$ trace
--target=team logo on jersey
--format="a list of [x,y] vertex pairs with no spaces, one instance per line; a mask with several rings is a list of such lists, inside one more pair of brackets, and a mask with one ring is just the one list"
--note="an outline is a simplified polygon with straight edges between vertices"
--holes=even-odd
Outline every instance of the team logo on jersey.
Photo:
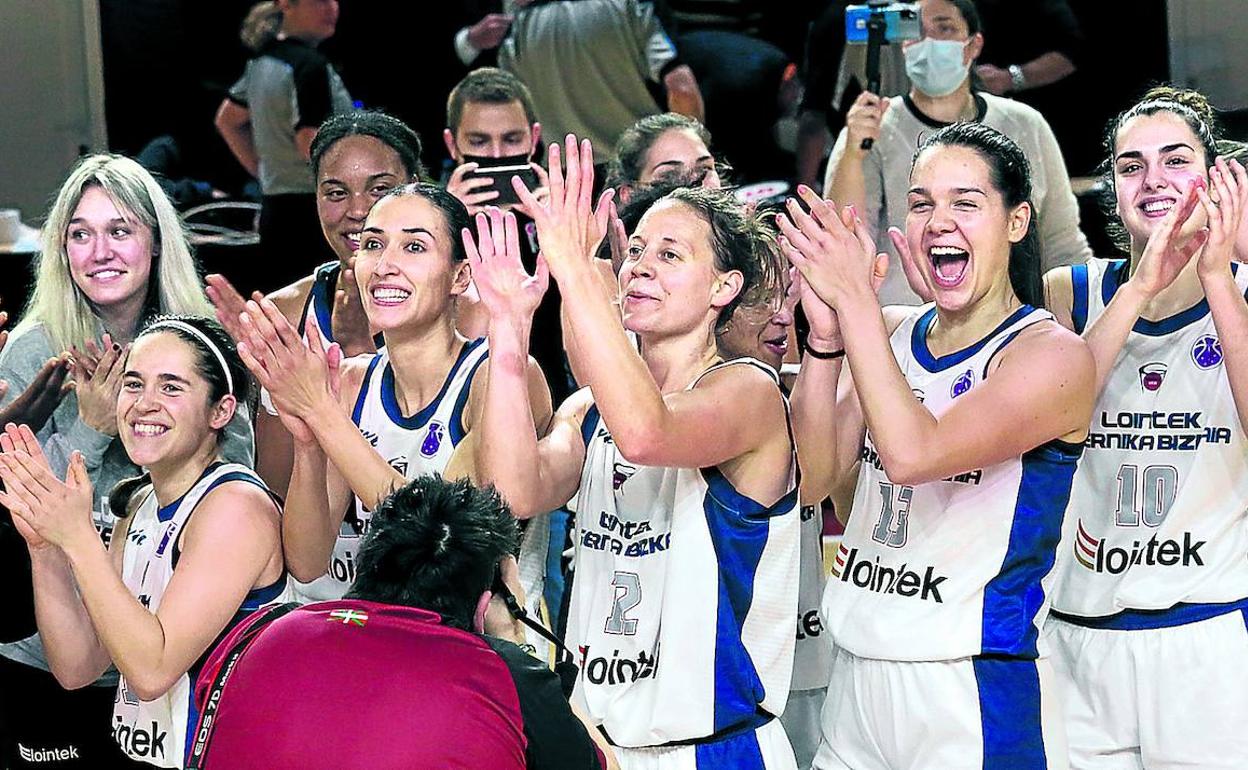
[[890,594],[906,597],[916,597],[922,600],[944,603],[940,591],[940,585],[947,580],[947,576],[936,575],[934,567],[928,566],[922,574],[905,563],[896,568],[881,564],[879,555],[871,561],[859,557],[859,548],[847,548],[842,542],[835,557],[831,572],[833,578],[876,593]]
[[1155,535],[1144,542],[1135,539],[1129,548],[1107,547],[1105,538],[1097,538],[1088,533],[1080,519],[1073,549],[1076,560],[1085,568],[1094,572],[1115,575],[1125,573],[1132,565],[1159,566],[1204,566],[1200,551],[1207,541],[1194,541],[1190,532],[1185,532],[1181,541],[1171,539],[1161,540]]
[[445,432],[444,426],[439,421],[431,421],[428,426],[427,432],[421,444],[420,451],[423,456],[431,458],[437,454],[440,448]]
[[1158,391],[1162,385],[1168,369],[1166,364],[1158,362],[1144,364],[1139,369],[1140,384],[1145,391],[1152,392]]
[[958,376],[956,380],[952,383],[950,394],[951,398],[955,398],[967,392],[974,386],[975,379],[973,370],[969,369]]
[[624,463],[616,462],[613,466],[613,486],[614,490],[620,490],[624,483],[636,473],[637,468]]
[[1219,340],[1213,335],[1204,335],[1194,343],[1191,352],[1192,359],[1196,366],[1203,370],[1208,370],[1216,367],[1222,362],[1223,354]]

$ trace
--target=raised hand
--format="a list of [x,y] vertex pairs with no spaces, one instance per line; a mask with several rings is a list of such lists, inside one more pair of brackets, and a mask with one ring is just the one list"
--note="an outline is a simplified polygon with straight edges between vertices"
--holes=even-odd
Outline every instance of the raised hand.
[[[101,353],[96,361],[88,358],[81,363],[71,359],[70,368],[78,403],[80,420],[89,427],[104,435],[116,436],[118,432],[116,411],[125,359],[129,350],[129,345],[123,346],[114,342],[109,334],[105,333],[102,338]],[[88,345],[88,351],[94,348],[94,341]]]
[[376,350],[369,322],[356,281],[355,272],[356,257],[351,257],[343,268],[339,281],[340,288],[336,290],[331,322],[334,335],[343,350],[343,355],[348,356],[370,353]]
[[[330,351],[322,351],[319,335],[305,344],[296,331],[271,300],[247,301],[245,310],[240,316],[240,324],[244,330],[244,337],[238,341],[238,351],[245,364],[270,395],[279,412],[306,421],[314,419],[321,409],[333,408],[336,403],[335,385],[328,361]],[[329,347],[334,351],[340,351],[336,342]],[[309,335],[317,334],[309,325]]]
[[887,254],[876,252],[874,242],[856,214],[848,207],[839,214],[831,201],[822,200],[809,188],[803,185],[797,191],[811,211],[807,214],[793,198],[787,202],[787,213],[777,214],[777,222],[788,246],[785,253],[801,273],[807,284],[827,304],[834,309],[855,296],[874,295],[887,268]]
[[[240,323],[240,315],[246,310],[246,300],[224,276],[217,274],[210,274],[205,277],[205,292],[215,311],[216,318],[231,337],[237,341],[243,338],[244,330]],[[258,300],[262,295],[258,292],[252,292],[253,299]]]
[[517,223],[514,214],[491,207],[475,216],[476,238],[467,227],[461,233],[478,293],[491,318],[531,319],[548,287],[549,275],[545,260],[539,255],[534,275],[529,275],[522,264]]
[[1172,283],[1200,249],[1204,246],[1210,235],[1209,227],[1203,228],[1192,234],[1183,234],[1182,229],[1200,203],[1200,193],[1204,191],[1205,182],[1197,178],[1191,181],[1179,203],[1175,205],[1152,233],[1130,280],[1143,295],[1151,299]]
[[1207,216],[1208,239],[1198,260],[1197,269],[1202,277],[1229,274],[1229,268],[1234,255],[1238,233],[1248,206],[1248,173],[1237,160],[1227,161],[1219,156],[1209,173],[1211,186],[1217,194],[1217,203],[1213,201],[1208,190],[1197,188],[1197,195]]
[[[9,403],[0,409],[0,424],[14,423],[28,426],[34,432],[41,430],[71,388],[66,379],[69,372],[69,358],[63,355],[46,360],[28,386]],[[6,381],[0,381],[0,399],[7,394],[10,384]]]
[[934,292],[928,283],[924,272],[919,266],[909,248],[908,240],[903,232],[897,227],[889,227],[888,234],[899,257],[904,274],[911,289],[923,302],[931,302],[934,298]]
[[609,204],[615,193],[609,189],[602,194],[596,208],[592,205],[593,175],[593,159],[592,148],[588,140],[581,141],[579,147],[575,136],[569,133],[562,151],[556,142],[549,147],[549,199],[544,203],[518,178],[513,178],[512,183],[522,203],[535,222],[541,251],[555,280],[568,280],[580,270],[590,269],[592,260],[608,228]]
[[81,452],[74,451],[71,455],[65,481],[61,481],[53,474],[33,433],[27,427],[8,424],[0,438],[0,479],[4,482],[5,490],[0,496],[0,502],[11,511],[15,525],[33,551],[53,546],[64,548],[84,538],[97,538],[92,517],[92,486]]

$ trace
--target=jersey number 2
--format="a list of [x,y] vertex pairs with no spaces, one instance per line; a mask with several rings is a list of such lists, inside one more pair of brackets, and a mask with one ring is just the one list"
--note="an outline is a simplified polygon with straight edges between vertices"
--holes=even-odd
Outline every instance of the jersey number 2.
[[642,597],[639,576],[635,573],[616,571],[611,584],[616,590],[611,612],[605,623],[604,632],[609,634],[626,635],[635,635],[637,628],[638,620],[634,618],[628,618],[627,613],[641,603]]
[[913,495],[913,486],[897,485],[887,482],[879,482],[882,499],[882,508],[880,518],[872,534],[873,540],[890,547],[901,548],[906,544],[908,533],[908,521],[910,506]]

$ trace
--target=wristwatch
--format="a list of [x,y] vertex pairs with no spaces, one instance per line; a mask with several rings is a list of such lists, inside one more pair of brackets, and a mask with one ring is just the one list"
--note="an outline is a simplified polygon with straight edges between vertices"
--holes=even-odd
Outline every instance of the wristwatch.
[[1014,64],[1010,64],[1007,69],[1010,76],[1012,86],[1011,90],[1016,92],[1024,90],[1027,84],[1025,75],[1020,65]]

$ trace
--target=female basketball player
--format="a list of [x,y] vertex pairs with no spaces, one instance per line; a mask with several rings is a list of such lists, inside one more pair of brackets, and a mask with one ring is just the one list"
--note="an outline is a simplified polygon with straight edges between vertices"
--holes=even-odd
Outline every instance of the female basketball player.
[[[534,215],[545,260],[532,278],[520,266],[514,220],[499,213],[478,217],[476,238],[464,232],[482,300],[490,311],[491,370],[482,422],[483,478],[496,484],[518,514],[551,509],[577,494],[576,568],[568,627],[569,644],[583,653],[574,699],[612,737],[622,767],[742,766],[747,757],[772,767],[794,767],[792,751],[777,720],[789,690],[797,590],[798,536],[795,466],[784,401],[773,370],[747,358],[723,362],[714,338],[740,304],[775,294],[778,282],[765,253],[769,246],[759,223],[723,192],[701,189],[679,189],[652,207],[634,233],[620,279],[623,317],[601,290],[592,257],[606,230],[605,199],[591,212],[592,151],[568,136],[564,154],[553,144],[550,154],[550,203],[542,206],[521,184],[516,188]],[[560,406],[549,435],[537,441],[535,416],[527,404],[524,361],[532,314],[546,286],[547,267],[560,286],[575,338],[594,342],[581,348],[589,386]]]
[[[484,338],[468,342],[455,331],[454,299],[468,286],[471,274],[458,233],[470,221],[464,205],[440,187],[417,182],[390,191],[372,208],[361,232],[355,272],[370,325],[381,332],[385,345],[379,353],[341,361],[337,344],[323,352],[316,328],[309,327],[308,345],[270,300],[247,303],[239,352],[268,392],[295,440],[294,462],[283,532],[287,563],[295,578],[315,584],[297,587],[301,595],[314,600],[340,598],[353,581],[355,555],[375,505],[406,478],[436,471],[452,478],[473,473],[472,430],[478,425],[488,349]],[[528,393],[542,428],[549,419],[549,396],[537,364],[527,363]]]
[[[857,395],[838,414],[838,421],[866,426],[837,456],[863,458],[853,510],[829,577],[823,608],[835,650],[816,768],[1034,768],[1065,767],[1063,732],[1049,670],[1036,648],[1062,517],[1092,402],[1094,366],[1086,345],[1032,304],[1041,304],[1028,166],[1020,148],[1001,133],[980,124],[958,124],[931,134],[916,155],[910,179],[906,232],[892,231],[894,246],[914,257],[936,300],[932,306],[881,311],[870,281],[879,258],[859,219],[851,231],[827,204],[811,203],[811,215],[790,203],[789,219],[780,219],[785,248],[819,297],[836,312]],[[904,704],[939,703],[939,710]]]
[[1232,262],[1237,232],[1248,206],[1248,176],[1241,165],[1218,158],[1211,108],[1199,93],[1165,88],[1153,90],[1110,124],[1108,169],[1120,221],[1128,239],[1129,258],[1064,268],[1048,277],[1056,312],[1085,336],[1097,362],[1098,397],[1085,455],[1074,480],[1049,628],[1058,672],[1065,685],[1072,764],[1078,768],[1169,767],[1239,768],[1248,760],[1248,740],[1236,719],[1248,706],[1248,631],[1244,630],[1248,609],[1248,449],[1244,433],[1248,408],[1248,270]]
[[280,542],[279,509],[264,484],[247,467],[220,460],[221,433],[248,392],[247,374],[226,334],[215,322],[190,316],[168,316],[150,323],[137,337],[127,357],[116,409],[120,437],[132,462],[149,470],[150,487],[143,487],[132,515],[122,499],[112,545],[104,547],[92,522],[92,485],[81,453],[73,453],[64,483],[53,474],[31,429],[9,425],[0,439],[0,475],[7,489],[0,496],[29,547],[39,628],[52,672],[67,689],[88,685],[113,664],[122,674],[112,720],[114,737],[131,758],[161,767],[183,767],[195,676],[210,646],[244,614],[278,597],[286,586]]
[[[420,179],[425,172],[420,161],[420,138],[402,121],[380,112],[357,111],[330,117],[319,128],[311,145],[311,164],[317,184],[316,207],[322,233],[338,259],[318,266],[314,273],[269,295],[284,317],[307,339],[306,327],[315,326],[324,345],[337,342],[348,357],[376,351],[351,266],[360,242],[360,232],[370,207],[393,187]],[[257,470],[275,492],[286,494],[293,454],[292,440],[265,397],[265,408],[256,418]],[[216,307],[218,320],[236,337],[241,333],[238,319],[246,300],[220,275],[207,276],[208,295]]]

